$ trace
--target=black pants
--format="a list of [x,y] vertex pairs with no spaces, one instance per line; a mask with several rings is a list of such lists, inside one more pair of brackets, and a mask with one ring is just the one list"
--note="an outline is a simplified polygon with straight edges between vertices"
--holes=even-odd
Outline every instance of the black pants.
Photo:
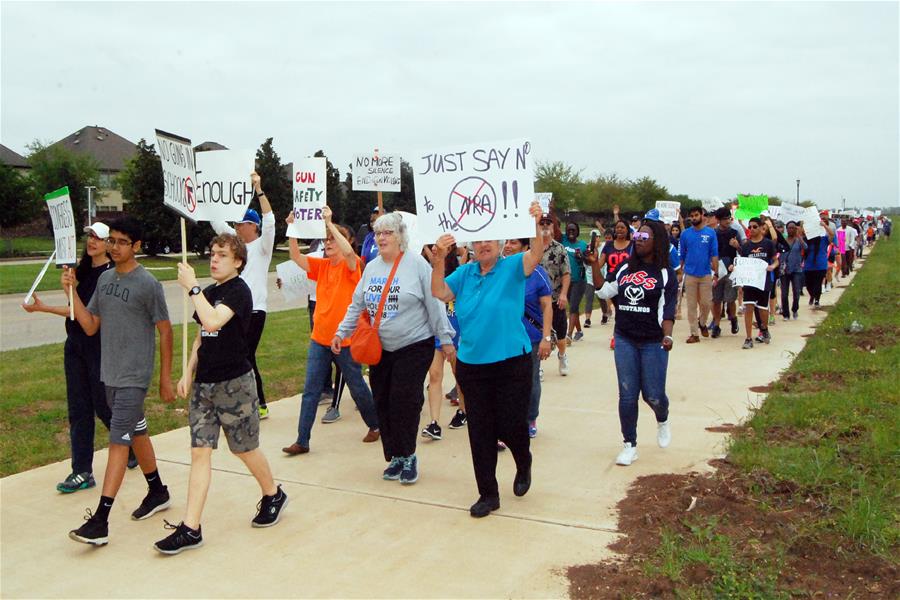
[[843,253],[842,258],[841,270],[842,276],[848,276],[851,269],[853,252],[852,250],[848,250]]
[[66,378],[70,440],[72,457],[72,471],[76,473],[92,472],[92,460],[94,452],[95,414],[109,430],[111,414],[106,398],[105,388],[100,379],[100,336],[88,337],[73,335],[67,338],[64,348],[64,366]]
[[263,384],[257,364],[256,353],[264,328],[266,317],[266,311],[252,311],[246,338],[249,356],[248,357],[255,375],[260,408],[266,407],[266,403],[263,388]]
[[[781,276],[781,307],[783,317],[788,318],[792,312],[796,314],[799,309],[799,304],[800,288],[802,284],[803,276],[802,271],[785,274]],[[792,302],[789,304],[789,288],[792,292]]]
[[820,300],[824,279],[826,275],[826,270],[811,270],[809,271],[805,271],[805,284],[810,296],[810,304],[814,303],[818,304]]
[[376,408],[385,460],[389,461],[394,457],[408,457],[415,454],[419,423],[424,400],[424,381],[434,357],[434,338],[430,337],[394,351],[383,351],[380,363],[370,366],[369,379]]
[[468,364],[457,360],[457,379],[460,386],[465,391],[467,423],[474,470],[479,494],[482,498],[499,498],[499,492],[496,477],[497,451],[497,440],[503,441],[510,448],[518,470],[528,469],[531,464],[530,444],[527,416],[532,384],[532,365],[530,353],[489,364]]

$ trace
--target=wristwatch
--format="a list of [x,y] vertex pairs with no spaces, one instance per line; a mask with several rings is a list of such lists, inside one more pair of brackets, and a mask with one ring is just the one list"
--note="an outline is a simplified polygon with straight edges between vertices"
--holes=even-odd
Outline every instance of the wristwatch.
[[673,336],[664,336],[663,339],[663,341],[668,340],[671,342],[675,342],[674,341],[672,337]]
[[552,343],[552,336],[547,336],[542,339],[547,342]]
[[189,296],[193,296],[201,293],[202,289],[198,285],[194,285],[188,293]]

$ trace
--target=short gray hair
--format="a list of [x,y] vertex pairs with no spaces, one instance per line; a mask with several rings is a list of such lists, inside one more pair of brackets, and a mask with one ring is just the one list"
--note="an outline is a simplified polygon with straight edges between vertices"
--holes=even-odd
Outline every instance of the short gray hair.
[[403,222],[402,215],[394,212],[385,214],[379,217],[373,225],[373,231],[378,232],[378,231],[393,230],[398,237],[399,244],[401,252],[406,252],[409,244],[409,235],[407,225]]

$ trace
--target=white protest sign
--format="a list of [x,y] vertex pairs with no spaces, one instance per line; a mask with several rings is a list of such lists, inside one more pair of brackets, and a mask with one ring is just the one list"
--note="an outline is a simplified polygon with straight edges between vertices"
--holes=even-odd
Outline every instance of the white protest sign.
[[711,212],[723,206],[724,204],[719,198],[702,199],[702,208],[707,211]]
[[322,239],[326,237],[324,219],[322,211],[326,204],[326,157],[307,157],[294,162],[293,185],[293,206],[294,222],[289,225],[286,233],[288,237],[307,239]]
[[55,249],[48,258],[34,281],[25,298],[22,304],[29,305],[33,295],[40,282],[41,282],[56,254]]
[[358,154],[354,156],[352,166],[352,190],[359,191],[401,192],[401,155],[383,155],[374,153],[372,154]]
[[553,194],[551,193],[535,193],[535,200],[539,203],[541,207],[542,213],[546,215],[550,213],[550,205],[552,200]]
[[768,265],[766,261],[758,258],[736,257],[734,260],[734,268],[730,276],[732,284],[737,287],[744,286],[753,287],[764,291],[768,274],[767,269]]
[[180,215],[193,221],[206,220],[198,212],[198,190],[193,148],[189,139],[156,129],[158,148],[162,166],[164,183],[164,205],[174,210]]
[[786,222],[791,221],[798,222],[803,218],[806,211],[805,208],[797,205],[783,202],[780,207],[780,220]]
[[880,209],[876,209],[874,212],[874,216],[876,217],[880,217],[882,214],[882,210]]
[[534,200],[533,169],[530,143],[524,139],[476,144],[462,144],[448,148],[419,153],[413,164],[415,180],[418,224],[423,241],[431,244],[443,233],[452,233],[458,242],[529,237],[534,234],[534,221],[529,212],[529,206]]
[[401,216],[403,221],[407,228],[408,236],[409,240],[408,245],[408,251],[418,254],[421,252],[425,244],[421,236],[417,222],[417,215],[403,211],[394,211]]
[[874,211],[868,210],[863,210],[863,216],[867,219],[873,218],[875,215]]
[[762,215],[770,217],[773,221],[778,220],[782,220],[780,219],[781,211],[781,207],[774,205],[770,205],[766,211],[763,211]]
[[678,222],[680,214],[680,202],[674,201],[657,201],[655,207],[659,211],[660,219],[663,223],[670,223]]
[[297,300],[306,300],[306,298],[314,287],[314,282],[310,281],[306,272],[296,264],[293,259],[276,265],[277,276],[281,281],[281,291],[286,302],[293,302]]
[[803,229],[808,239],[812,239],[818,237],[826,235],[826,231],[821,224],[821,218],[818,209],[814,206],[806,208],[802,217]]
[[73,265],[78,262],[76,243],[76,234],[75,225],[69,193],[69,188],[65,186],[44,196],[51,217],[55,242],[56,266]]
[[199,191],[197,202],[197,210],[192,218],[197,221],[237,221],[242,218],[250,204],[253,194],[253,189],[250,183],[250,174],[254,169],[255,163],[252,153],[228,150],[197,152],[195,155],[196,175]]

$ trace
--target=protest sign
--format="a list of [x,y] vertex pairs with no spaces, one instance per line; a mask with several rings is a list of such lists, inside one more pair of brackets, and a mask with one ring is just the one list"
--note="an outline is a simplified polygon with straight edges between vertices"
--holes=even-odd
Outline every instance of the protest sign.
[[276,265],[277,276],[281,281],[281,291],[286,302],[293,302],[299,300],[305,301],[307,296],[311,294],[315,286],[315,282],[310,281],[306,272],[296,264],[293,259]]
[[48,258],[34,281],[23,302],[24,305],[30,305],[34,293],[37,287],[41,282],[56,254],[55,249]]
[[767,269],[768,265],[766,261],[758,258],[736,257],[734,260],[734,268],[730,276],[732,284],[737,287],[746,286],[764,290],[768,274]]
[[738,220],[747,220],[753,217],[759,216],[762,212],[768,208],[768,197],[765,195],[738,195],[738,208],[734,214],[734,218]]
[[780,219],[785,222],[792,221],[797,222],[802,219],[806,210],[805,208],[794,204],[783,202],[780,207]]
[[51,217],[55,242],[56,264],[59,267],[66,265],[70,266],[75,265],[78,261],[76,243],[76,230],[68,187],[66,186],[44,196]]
[[882,211],[881,209],[877,209],[874,211],[874,215],[876,218],[881,216],[882,215]]
[[664,223],[670,224],[679,221],[680,211],[680,202],[672,201],[657,201],[655,207],[659,211],[660,220]]
[[401,155],[382,155],[377,153],[371,154],[358,154],[353,156],[352,171],[352,189],[356,191],[401,192]]
[[307,157],[294,162],[293,185],[293,206],[294,222],[289,225],[286,233],[288,237],[307,239],[323,239],[326,234],[322,210],[326,204],[326,159],[322,157]]
[[835,233],[837,242],[837,249],[840,254],[844,254],[846,251],[846,232],[842,229],[837,229]]
[[781,206],[770,205],[767,210],[768,211],[763,211],[762,216],[766,216],[770,217],[773,221],[780,220],[781,214]]
[[821,224],[821,218],[818,209],[814,206],[805,209],[802,221],[805,234],[810,239],[817,237],[826,235],[826,232],[824,228]]
[[535,193],[535,198],[541,206],[542,214],[549,215],[550,213],[550,205],[552,201],[553,193]]
[[702,208],[706,211],[712,212],[721,207],[724,206],[724,202],[716,197],[711,198],[702,200]]
[[156,129],[158,147],[163,172],[164,188],[163,204],[175,211],[181,216],[196,221],[209,219],[200,219],[197,214],[198,208],[198,195],[196,169],[193,149],[189,139]]
[[534,220],[529,213],[529,204],[534,201],[533,170],[530,142],[520,139],[479,144],[464,144],[440,150],[431,150],[419,154],[413,165],[415,178],[417,215],[423,242],[432,243],[443,233],[452,233],[458,242],[529,237],[535,234]]
[[401,215],[403,222],[406,226],[409,240],[408,245],[408,251],[418,254],[421,252],[425,244],[421,236],[417,221],[417,215],[403,211],[394,211],[398,214]]
[[867,219],[872,219],[875,215],[874,211],[869,210],[863,210],[862,212],[862,216]]
[[197,196],[197,209],[192,218],[197,221],[237,221],[241,219],[250,205],[253,194],[253,189],[250,183],[250,174],[254,170],[255,162],[252,154],[229,150],[199,152],[195,153],[196,175],[199,192]]

